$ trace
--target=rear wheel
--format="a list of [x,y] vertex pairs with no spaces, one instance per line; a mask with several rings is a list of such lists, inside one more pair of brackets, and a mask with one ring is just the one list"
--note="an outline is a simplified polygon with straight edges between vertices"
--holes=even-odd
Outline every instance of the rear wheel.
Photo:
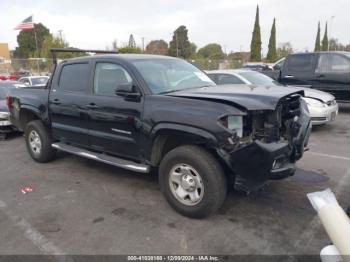
[[56,150],[52,148],[52,139],[50,134],[47,129],[44,125],[40,120],[35,120],[28,123],[25,130],[25,139],[28,152],[35,161],[43,163],[53,160],[55,156]]
[[221,166],[215,158],[207,151],[197,146],[186,145],[178,147],[167,153],[161,162],[159,170],[160,184],[162,191],[170,205],[180,213],[186,216],[196,218],[203,218],[208,216],[218,210],[222,205],[225,199],[227,191],[226,177]]

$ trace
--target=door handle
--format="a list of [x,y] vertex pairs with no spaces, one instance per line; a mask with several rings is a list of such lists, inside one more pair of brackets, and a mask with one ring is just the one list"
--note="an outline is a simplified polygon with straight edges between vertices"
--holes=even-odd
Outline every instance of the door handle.
[[85,106],[90,109],[97,109],[100,107],[98,106],[94,103],[91,103]]
[[319,74],[321,75],[317,75],[317,78],[325,78],[325,75],[323,74]]
[[54,101],[53,99],[51,103],[57,105],[61,104],[60,100],[58,99],[54,99]]
[[292,75],[287,75],[286,74],[285,78],[291,79],[295,77]]

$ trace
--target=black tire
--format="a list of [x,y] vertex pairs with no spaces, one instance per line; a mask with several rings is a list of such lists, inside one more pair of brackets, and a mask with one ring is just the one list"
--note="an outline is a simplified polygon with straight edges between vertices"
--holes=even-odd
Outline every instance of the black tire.
[[[207,151],[199,146],[189,145],[185,145],[176,148],[167,153],[161,162],[159,169],[159,181],[162,192],[170,205],[178,212],[185,216],[193,218],[204,218],[216,212],[222,205],[226,197],[227,191],[227,186],[226,177],[222,167],[216,159]],[[204,186],[201,200],[196,204],[189,206],[180,202],[172,191],[169,179],[170,179],[170,173],[176,165],[181,165],[183,164],[194,168],[201,178],[202,184]]]
[[[39,120],[35,120],[30,122],[26,125],[25,132],[25,138],[27,149],[32,158],[36,161],[41,163],[45,163],[50,161],[54,159],[55,158],[56,150],[51,146],[53,141],[51,135],[43,123]],[[41,146],[40,150],[35,153],[31,146],[30,141],[30,136],[32,132],[34,132],[39,135],[38,136],[40,140],[41,144]]]

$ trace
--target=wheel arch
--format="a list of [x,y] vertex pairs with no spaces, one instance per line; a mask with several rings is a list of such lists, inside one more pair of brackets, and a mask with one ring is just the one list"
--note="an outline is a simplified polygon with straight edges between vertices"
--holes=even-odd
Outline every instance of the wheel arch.
[[160,124],[153,129],[151,133],[152,145],[151,144],[150,161],[152,166],[157,166],[160,162],[164,155],[176,147],[181,145],[188,144],[193,144],[200,145],[204,146],[208,148],[212,148],[216,145],[217,141],[216,137],[207,131],[196,127],[189,126],[177,124]]
[[32,121],[41,119],[40,113],[38,109],[30,106],[22,106],[19,112],[19,128],[22,130],[24,130],[27,124]]

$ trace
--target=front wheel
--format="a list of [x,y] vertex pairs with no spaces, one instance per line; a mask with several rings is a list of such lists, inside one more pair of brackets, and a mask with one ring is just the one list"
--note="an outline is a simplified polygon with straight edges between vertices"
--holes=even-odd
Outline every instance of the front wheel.
[[35,120],[28,123],[25,130],[25,138],[27,149],[32,158],[36,161],[41,163],[45,163],[53,160],[55,156],[56,150],[52,148],[52,139],[50,134],[47,129],[44,125],[40,120]]
[[222,205],[226,197],[227,191],[226,177],[221,166],[215,158],[208,152],[201,147],[189,145],[185,145],[171,150],[162,160],[159,168],[160,184],[161,189],[167,200],[172,207],[180,213],[186,216],[194,218],[203,218],[208,216],[218,210]]

